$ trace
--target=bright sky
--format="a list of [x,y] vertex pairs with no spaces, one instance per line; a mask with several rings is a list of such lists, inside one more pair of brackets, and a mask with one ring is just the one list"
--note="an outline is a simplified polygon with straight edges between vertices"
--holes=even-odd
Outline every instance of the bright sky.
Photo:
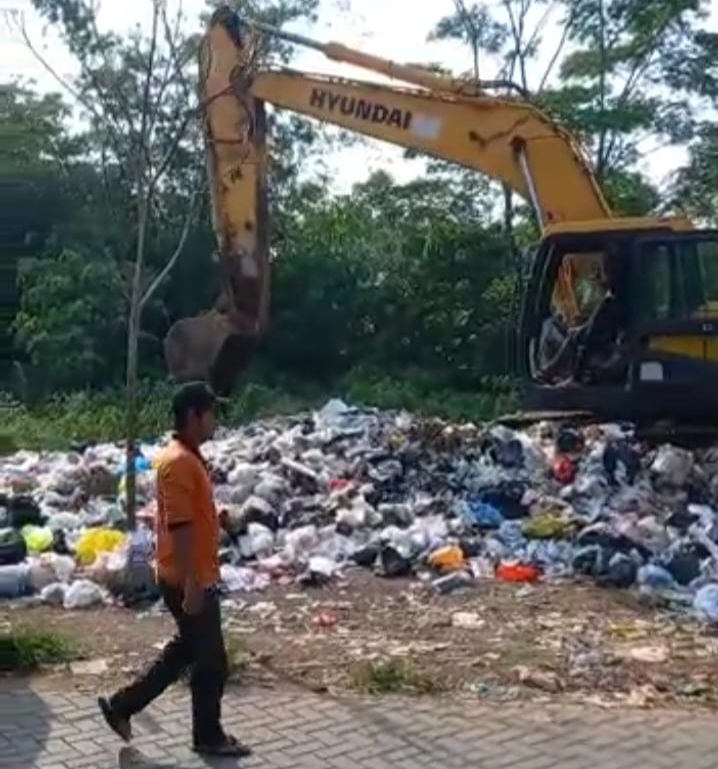
[[[422,3],[415,0],[322,0],[319,23],[310,30],[298,26],[292,30],[326,41],[332,39],[360,49],[402,62],[440,62],[458,73],[467,71],[471,63],[468,48],[456,43],[428,43],[426,37],[440,17],[454,10],[453,0],[432,0]],[[400,181],[408,180],[421,171],[422,162],[404,160],[399,149],[369,139],[364,143],[341,151],[326,159],[338,189],[346,191],[354,182],[364,180],[372,171],[384,168]],[[0,81],[18,77],[35,80],[37,88],[56,91],[56,84],[24,44],[20,34],[0,17]],[[33,42],[61,74],[73,74],[73,60],[52,30],[46,30],[28,0],[0,0],[0,10],[21,11]],[[97,0],[100,5],[100,25],[121,31],[137,24],[148,24],[151,0]],[[298,56],[292,66],[308,71],[337,75],[372,77],[346,66],[327,61],[318,52],[306,51]],[[683,156],[679,150],[665,149],[647,154],[643,166],[657,180],[681,162]],[[206,6],[204,0],[183,0],[183,9],[191,20]],[[495,62],[482,62],[482,77],[492,77],[496,71]],[[712,0],[713,11],[709,26],[718,31],[718,0]],[[552,53],[549,49],[542,57],[546,62]]]

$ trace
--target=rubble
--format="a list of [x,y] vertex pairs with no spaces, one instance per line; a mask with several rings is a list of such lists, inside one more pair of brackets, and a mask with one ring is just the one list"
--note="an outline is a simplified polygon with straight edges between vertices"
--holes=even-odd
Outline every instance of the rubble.
[[[524,584],[587,577],[606,589],[635,588],[644,595],[709,622],[718,622],[718,450],[690,451],[667,445],[651,448],[637,441],[629,427],[539,424],[524,433],[502,426],[460,425],[417,419],[405,413],[353,408],[335,399],[317,413],[254,423],[238,430],[223,430],[203,449],[213,472],[218,508],[226,513],[229,531],[221,545],[222,577],[228,592],[258,591],[272,584],[297,584],[308,591],[350,576],[353,569],[372,570],[379,580],[416,576],[430,581],[439,595],[471,589],[486,579]],[[21,452],[0,460],[0,599],[27,598],[72,608],[152,598],[153,463],[162,442],[139,447],[137,461],[140,528],[127,535],[122,502],[124,467],[123,449],[109,444],[69,454]]]

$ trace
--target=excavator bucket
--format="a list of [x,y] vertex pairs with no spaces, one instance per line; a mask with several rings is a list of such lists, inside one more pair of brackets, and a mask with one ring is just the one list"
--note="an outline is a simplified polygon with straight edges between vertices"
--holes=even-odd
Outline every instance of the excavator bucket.
[[221,394],[228,394],[247,365],[258,340],[266,327],[269,291],[269,252],[267,235],[266,144],[266,121],[263,103],[252,96],[250,90],[255,62],[255,40],[242,29],[237,16],[226,7],[214,12],[200,49],[199,62],[199,96],[202,107],[213,228],[217,239],[221,286],[220,295],[213,309],[196,317],[179,320],[170,329],[165,339],[164,350],[169,373],[175,381],[206,380]]

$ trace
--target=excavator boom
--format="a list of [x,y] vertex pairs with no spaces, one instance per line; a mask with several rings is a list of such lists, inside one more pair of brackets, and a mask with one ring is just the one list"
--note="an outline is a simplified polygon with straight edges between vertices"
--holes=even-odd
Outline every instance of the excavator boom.
[[[266,103],[474,170],[503,183],[530,203],[544,234],[544,244],[568,234],[592,237],[601,232],[679,231],[692,227],[686,219],[626,219],[613,216],[579,144],[567,131],[526,100],[489,95],[487,85],[444,76],[419,67],[400,64],[333,43],[325,44],[259,24],[244,25],[230,8],[223,7],[214,12],[199,52],[200,87],[209,181],[222,287],[216,307],[198,317],[180,320],[171,327],[164,344],[169,371],[177,379],[202,379],[210,381],[219,393],[229,393],[266,327],[269,301],[269,268]],[[362,80],[313,75],[288,69],[260,69],[258,57],[262,35],[276,35],[322,52],[326,57],[395,79],[396,86]],[[553,302],[562,318],[576,318],[582,313],[573,288],[580,276],[596,275],[604,256],[600,245],[576,258],[568,252],[557,268]]]
[[[266,327],[269,297],[266,122],[264,104],[270,104],[474,169],[505,183],[531,203],[542,225],[607,218],[611,213],[579,146],[565,130],[526,102],[494,98],[481,91],[476,84],[365,54],[335,43],[323,44],[261,25],[244,26],[232,10],[222,6],[213,15],[199,53],[200,89],[214,230],[216,234],[222,290],[215,307],[207,313],[175,322],[165,340],[165,358],[174,379],[209,379],[219,392],[229,392]],[[306,74],[290,70],[262,70],[257,67],[257,44],[262,34],[280,34],[294,42],[321,50],[327,57],[397,79],[414,88]]]

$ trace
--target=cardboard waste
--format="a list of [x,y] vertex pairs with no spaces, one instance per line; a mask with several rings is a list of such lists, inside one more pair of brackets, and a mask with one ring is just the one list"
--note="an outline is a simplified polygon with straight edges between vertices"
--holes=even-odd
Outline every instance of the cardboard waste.
[[[223,430],[204,449],[214,477],[218,510],[225,511],[231,532],[222,540],[222,579],[227,592],[260,590],[273,583],[298,583],[309,588],[351,576],[352,569],[369,569],[382,579],[427,575],[439,593],[470,589],[487,579],[527,582],[588,578],[609,589],[638,589],[711,623],[718,620],[718,449],[688,450],[669,445],[650,448],[638,442],[629,426],[536,425],[528,431],[418,419],[406,413],[355,408],[334,399],[316,413],[260,421],[235,430]],[[115,600],[128,604],[155,597],[152,581],[154,460],[163,441],[139,447],[136,464],[140,505],[138,530],[128,534],[123,506],[124,460],[120,446],[93,445],[80,452],[60,454],[23,451],[0,460],[0,599],[35,600],[77,609]]]

